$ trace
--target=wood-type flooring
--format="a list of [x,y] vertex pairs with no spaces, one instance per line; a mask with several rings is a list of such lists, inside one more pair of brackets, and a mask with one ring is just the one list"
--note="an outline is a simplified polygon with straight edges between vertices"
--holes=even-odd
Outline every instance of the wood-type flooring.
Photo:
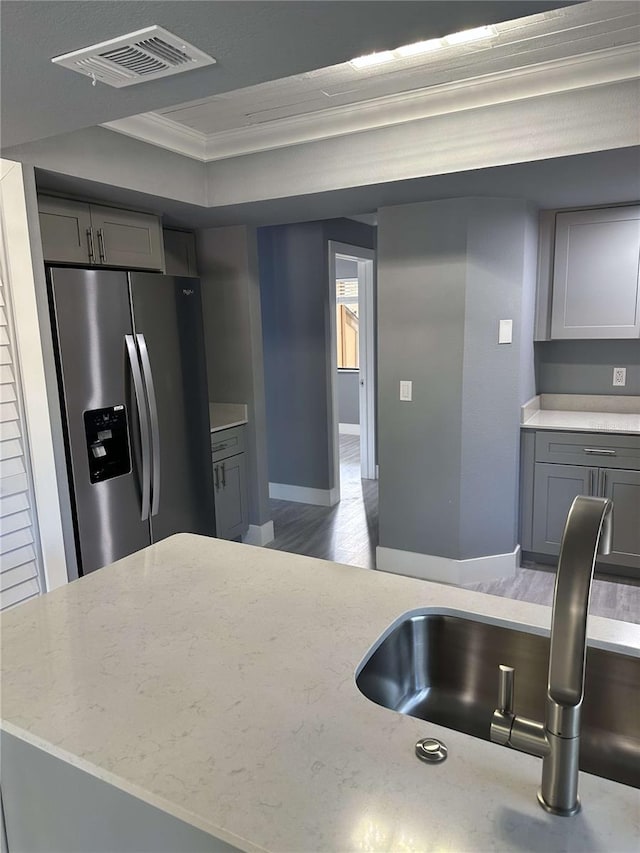
[[[335,507],[325,507],[278,500],[271,500],[276,539],[267,547],[367,568],[375,568],[375,550],[378,540],[378,481],[360,480],[360,454],[359,437],[341,434],[340,439],[341,481],[341,500]],[[552,604],[555,575],[554,569],[542,567],[521,567],[513,577],[469,586],[468,588],[494,595],[548,605]],[[612,581],[604,576],[595,579],[592,592],[590,612],[596,615],[640,624],[640,583]]]

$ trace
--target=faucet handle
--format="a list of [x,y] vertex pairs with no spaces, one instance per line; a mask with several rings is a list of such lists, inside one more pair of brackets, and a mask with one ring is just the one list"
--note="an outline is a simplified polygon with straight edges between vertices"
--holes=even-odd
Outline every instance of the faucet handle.
[[510,742],[511,732],[515,717],[514,712],[514,679],[515,671],[513,667],[500,664],[499,673],[498,707],[493,713],[490,730],[490,740],[505,746]]
[[512,715],[514,712],[514,684],[515,668],[504,665],[499,665],[499,680],[498,703],[498,710],[506,715]]

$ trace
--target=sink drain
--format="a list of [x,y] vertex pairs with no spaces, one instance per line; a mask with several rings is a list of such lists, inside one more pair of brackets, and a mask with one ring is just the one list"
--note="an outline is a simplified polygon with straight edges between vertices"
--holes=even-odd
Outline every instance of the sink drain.
[[423,738],[416,743],[415,750],[416,756],[421,760],[430,763],[438,763],[444,761],[447,757],[448,751],[445,744],[436,738]]

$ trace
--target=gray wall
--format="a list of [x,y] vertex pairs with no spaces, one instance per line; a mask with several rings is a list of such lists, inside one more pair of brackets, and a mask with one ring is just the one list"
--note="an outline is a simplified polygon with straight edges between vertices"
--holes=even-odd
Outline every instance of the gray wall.
[[[537,392],[567,394],[640,395],[640,342],[636,340],[547,341],[535,343]],[[627,381],[625,387],[613,387],[612,382],[613,367],[627,367]]]
[[360,394],[359,375],[359,371],[338,371],[337,378],[338,408],[338,419],[339,423],[352,424],[360,424],[359,400]]
[[[533,215],[524,202],[504,199],[459,199],[380,209],[378,213],[378,274],[380,546],[458,559],[510,552],[517,542],[516,518],[518,475],[519,410],[522,376],[530,373],[521,363],[520,343],[523,287],[533,288],[533,276],[526,269],[526,237]],[[497,345],[498,321],[510,317],[514,322],[514,344]],[[399,401],[399,380],[413,379],[413,402]]]
[[331,378],[329,356],[331,307],[329,297],[328,240],[334,240],[366,248],[375,248],[375,229],[362,223],[343,219],[258,228],[258,241],[262,306],[269,466],[269,481],[326,490],[333,487],[331,466],[332,438],[328,430],[328,398]]
[[197,232],[198,263],[202,285],[203,307],[210,400],[214,402],[246,403],[248,407],[247,433],[249,452],[249,522],[260,526],[271,519],[268,491],[264,373],[262,351],[262,328],[258,270],[256,232],[254,228],[237,227],[206,229]]
[[201,162],[100,127],[92,127],[10,149],[3,155],[54,172],[115,186],[125,187],[159,197],[173,199],[202,205],[206,204],[205,174],[206,166]]

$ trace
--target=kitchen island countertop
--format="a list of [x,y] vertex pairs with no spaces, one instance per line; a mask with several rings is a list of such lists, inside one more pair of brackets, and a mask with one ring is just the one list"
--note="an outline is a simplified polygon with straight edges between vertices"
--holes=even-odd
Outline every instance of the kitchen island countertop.
[[[542,811],[535,800],[542,767],[538,759],[379,707],[362,696],[354,683],[357,667],[375,640],[405,611],[430,609],[467,613],[478,619],[528,626],[537,634],[549,628],[549,608],[400,576],[181,533],[5,614],[2,629],[2,726],[7,732],[242,850],[296,851],[405,850],[498,851],[637,850],[640,810],[638,790],[580,773],[582,812],[574,818],[555,818]],[[593,644],[640,655],[640,626],[591,616],[588,631]],[[443,739],[450,753],[445,763],[431,767],[414,758],[414,743],[428,734]]]

